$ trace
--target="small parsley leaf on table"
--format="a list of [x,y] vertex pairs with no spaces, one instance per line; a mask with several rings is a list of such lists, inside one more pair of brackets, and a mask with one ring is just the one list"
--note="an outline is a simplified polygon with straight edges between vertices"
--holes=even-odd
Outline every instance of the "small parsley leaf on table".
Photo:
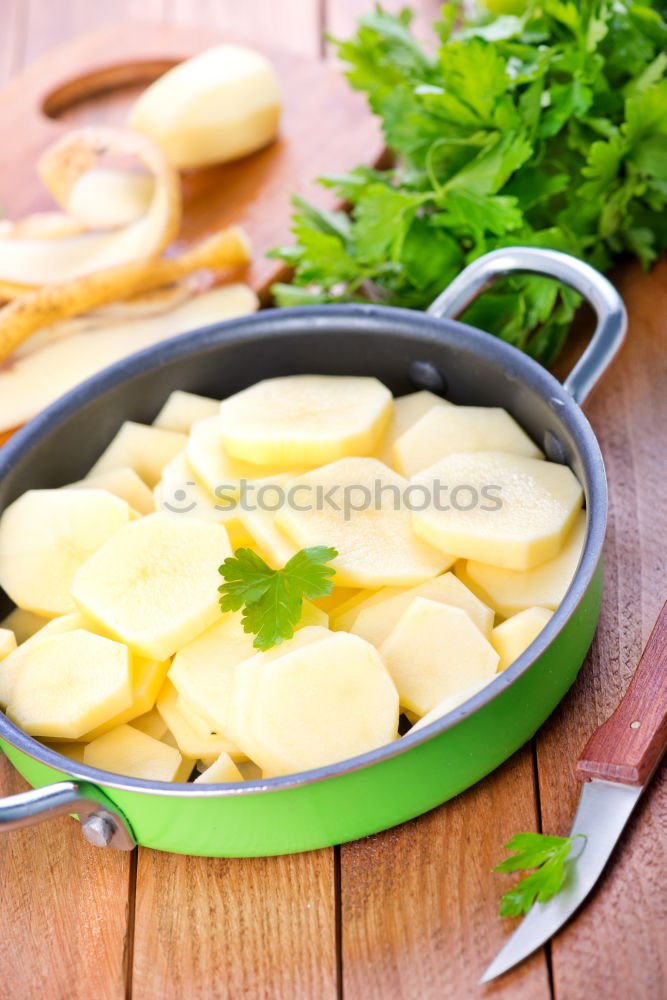
[[546,902],[558,893],[565,883],[569,866],[574,859],[569,858],[575,840],[581,838],[586,839],[584,834],[576,834],[570,837],[558,837],[535,833],[519,833],[504,845],[506,850],[517,852],[495,867],[493,871],[506,872],[534,870],[503,895],[500,902],[500,916],[516,916],[527,913],[535,902]]
[[258,650],[265,651],[293,636],[301,615],[303,598],[313,599],[331,594],[335,568],[327,564],[339,554],[333,547],[315,546],[298,551],[280,570],[272,569],[253,549],[237,548],[233,557],[228,557],[218,569],[225,581],[218,589],[221,594],[220,607],[223,612],[243,609],[242,622],[244,631],[255,635],[254,645]]

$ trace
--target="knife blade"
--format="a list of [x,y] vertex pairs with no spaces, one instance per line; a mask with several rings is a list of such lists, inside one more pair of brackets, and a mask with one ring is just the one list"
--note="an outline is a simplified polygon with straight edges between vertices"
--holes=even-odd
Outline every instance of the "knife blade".
[[584,847],[568,866],[568,874],[562,889],[548,902],[535,904],[481,977],[480,984],[488,982],[512,968],[549,940],[575,912],[594,887],[610,856],[635,806],[667,748],[667,601],[657,621],[626,694],[613,714],[590,738],[577,764],[576,775],[583,783],[579,803],[570,834],[585,834]]

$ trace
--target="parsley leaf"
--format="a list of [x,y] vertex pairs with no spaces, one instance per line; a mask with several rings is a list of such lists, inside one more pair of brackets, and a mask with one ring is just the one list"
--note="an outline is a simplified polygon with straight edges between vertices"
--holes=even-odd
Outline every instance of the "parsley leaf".
[[233,557],[228,557],[218,569],[225,581],[218,589],[221,594],[220,607],[223,612],[243,610],[242,622],[245,632],[255,634],[254,647],[264,651],[292,637],[301,616],[303,598],[312,599],[328,595],[333,588],[334,568],[326,564],[338,554],[334,548],[323,546],[315,546],[298,551],[280,570],[273,570],[253,549],[237,548]]
[[502,896],[499,911],[501,916],[514,916],[527,913],[536,901],[546,902],[558,893],[566,880],[568,869],[574,859],[568,860],[575,840],[579,838],[586,839],[584,834],[576,834],[571,837],[549,836],[537,833],[522,833],[515,836],[505,845],[505,849],[517,852],[495,867],[493,871],[506,872],[535,869],[532,873],[522,879]]
[[[294,285],[276,284],[272,290],[278,306],[360,300],[424,309],[466,264],[487,252],[510,245],[544,246],[573,254],[604,271],[629,251],[647,268],[667,245],[667,29],[664,4],[626,0],[529,0],[522,15],[495,17],[487,12],[466,20],[463,2],[446,4],[434,29],[441,46],[434,55],[412,35],[410,11],[390,14],[379,7],[361,17],[354,37],[335,43],[352,88],[363,93],[381,125],[394,167],[383,170],[360,166],[345,175],[319,179],[346,204],[350,214],[327,213],[296,199],[293,220],[294,244],[270,252],[294,270]],[[462,317],[549,364],[565,343],[579,298],[563,286],[521,276],[499,282],[472,305]]]

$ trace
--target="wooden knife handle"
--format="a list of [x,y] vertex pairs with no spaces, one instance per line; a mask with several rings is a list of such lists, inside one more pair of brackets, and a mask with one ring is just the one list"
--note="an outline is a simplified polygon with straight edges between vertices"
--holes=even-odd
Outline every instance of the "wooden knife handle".
[[601,779],[631,785],[642,785],[646,783],[667,748],[667,601],[654,627],[635,673],[624,697],[612,715],[591,737],[581,755],[576,767],[577,777],[581,780]]

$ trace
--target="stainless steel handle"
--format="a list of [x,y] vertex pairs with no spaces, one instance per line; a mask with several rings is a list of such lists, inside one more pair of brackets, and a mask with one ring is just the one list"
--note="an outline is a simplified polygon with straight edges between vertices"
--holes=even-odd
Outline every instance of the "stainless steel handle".
[[433,302],[426,312],[439,317],[457,317],[484,291],[502,277],[515,273],[532,273],[546,276],[562,282],[581,294],[594,309],[597,319],[595,331],[585,351],[564,382],[565,388],[580,405],[586,398],[618,351],[624,338],[627,326],[627,314],[619,294],[607,279],[589,265],[569,255],[553,250],[528,247],[513,247],[490,252],[470,263]]
[[137,844],[127,820],[96,786],[85,782],[65,781],[0,799],[0,832],[10,831],[35,824],[58,816],[76,813],[80,819],[82,832],[85,838],[96,846],[109,847],[121,850],[132,850]]

